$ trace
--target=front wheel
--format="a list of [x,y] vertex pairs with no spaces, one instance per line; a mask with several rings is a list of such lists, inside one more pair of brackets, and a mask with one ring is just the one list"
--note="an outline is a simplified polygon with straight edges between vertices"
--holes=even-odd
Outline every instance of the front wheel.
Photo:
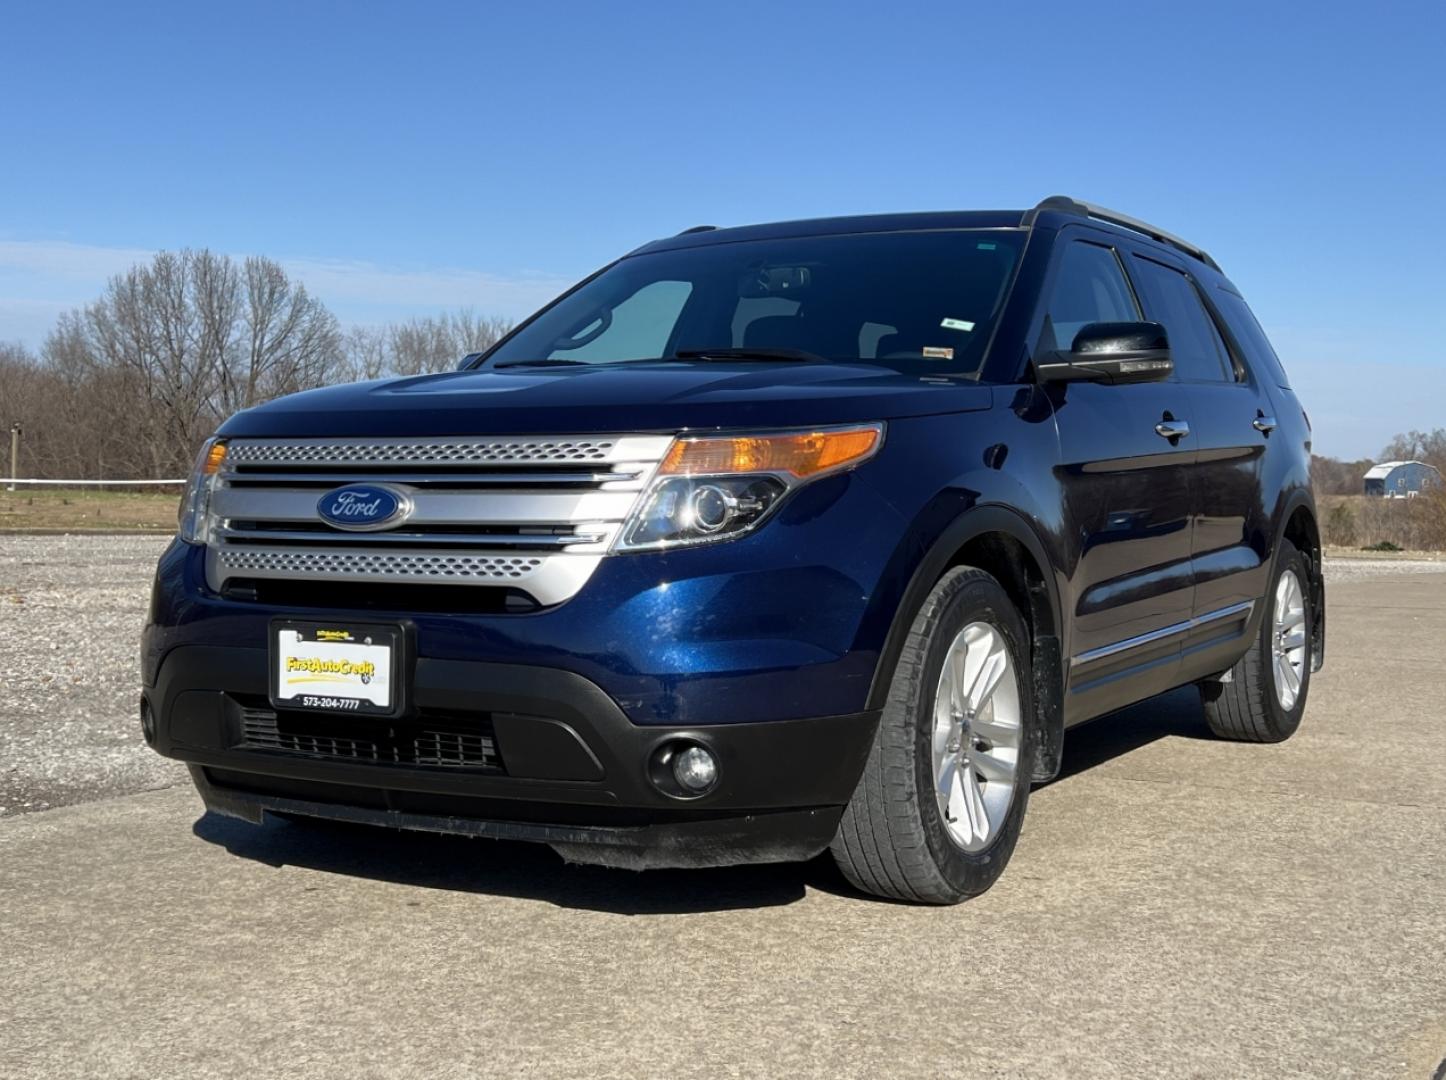
[[1300,725],[1309,688],[1312,662],[1310,629],[1313,624],[1310,600],[1310,568],[1304,556],[1287,541],[1282,541],[1271,590],[1265,599],[1266,608],[1251,648],[1220,681],[1202,684],[1201,691],[1207,723],[1217,737],[1254,742],[1280,742],[1290,737]]
[[831,852],[843,873],[858,889],[883,897],[921,903],[952,904],[985,891],[1003,871],[1017,841],[1025,811],[1038,743],[1024,622],[998,581],[980,569],[958,568],[947,573],[934,588],[911,627],[864,772],[842,818]]

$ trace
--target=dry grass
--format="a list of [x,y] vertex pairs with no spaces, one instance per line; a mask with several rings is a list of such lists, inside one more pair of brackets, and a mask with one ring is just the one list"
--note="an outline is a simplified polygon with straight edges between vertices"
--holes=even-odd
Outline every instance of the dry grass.
[[0,480],[0,530],[127,531],[169,531],[175,528],[179,493],[171,491],[127,492],[71,489],[43,489],[8,492]]
[[1358,495],[1327,495],[1317,498],[1324,542],[1328,547],[1357,550],[1389,543],[1405,552],[1446,552],[1446,491],[1431,491],[1411,499],[1388,499]]

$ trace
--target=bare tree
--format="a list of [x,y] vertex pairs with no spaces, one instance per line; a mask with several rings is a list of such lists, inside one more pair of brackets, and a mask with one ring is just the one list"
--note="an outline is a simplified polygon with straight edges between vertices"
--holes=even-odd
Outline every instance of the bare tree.
[[392,374],[406,376],[450,370],[467,354],[487,349],[508,332],[512,323],[501,318],[480,316],[469,308],[436,316],[418,318],[390,327],[388,335],[389,369]]
[[347,381],[375,380],[389,373],[390,355],[388,342],[390,330],[386,327],[354,326],[347,331],[344,342],[345,362],[341,373]]
[[273,261],[258,256],[239,261],[204,250],[160,254],[111,280],[100,299],[59,317],[38,358],[19,345],[0,346],[0,421],[25,425],[23,467],[38,476],[122,479],[184,476],[199,445],[227,416],[277,396],[333,382],[450,370],[465,354],[488,348],[509,330],[510,323],[465,309],[380,327],[355,327],[344,334],[328,309]]
[[[342,358],[342,335],[334,317],[270,259],[248,258],[243,264],[206,250],[165,253],[112,279],[101,298],[84,309],[61,317],[44,350],[51,365],[74,383],[106,387],[112,403],[129,406],[108,425],[95,416],[79,415],[73,420],[90,431],[104,430],[130,447],[105,454],[111,469],[150,475],[183,473],[200,442],[228,415],[278,395],[319,385]],[[84,411],[87,395],[74,390],[71,403]]]
[[1438,428],[1430,432],[1412,431],[1398,435],[1382,451],[1383,460],[1418,460],[1435,466],[1446,474],[1446,428]]
[[325,383],[329,371],[342,359],[343,339],[336,320],[320,301],[310,296],[303,285],[291,282],[278,264],[261,257],[246,258],[242,276],[243,309],[238,340],[228,351],[218,406],[222,416],[271,398]]
[[1317,495],[1355,495],[1361,493],[1364,475],[1374,462],[1369,460],[1347,461],[1312,454],[1310,464],[1312,484]]

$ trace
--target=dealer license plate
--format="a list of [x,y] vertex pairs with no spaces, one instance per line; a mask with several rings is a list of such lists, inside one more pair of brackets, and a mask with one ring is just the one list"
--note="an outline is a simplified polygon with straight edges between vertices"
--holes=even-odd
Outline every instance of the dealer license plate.
[[401,633],[396,627],[301,622],[286,620],[273,623],[271,656],[272,666],[271,699],[277,708],[392,715],[397,711],[398,699],[396,680]]

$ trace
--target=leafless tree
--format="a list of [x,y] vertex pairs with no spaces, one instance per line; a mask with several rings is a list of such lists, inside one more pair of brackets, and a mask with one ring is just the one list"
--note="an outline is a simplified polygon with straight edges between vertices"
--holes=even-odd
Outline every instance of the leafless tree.
[[347,382],[380,379],[388,373],[390,361],[388,341],[390,332],[388,327],[354,326],[347,331],[344,345],[345,363],[341,373]]
[[1412,431],[1398,435],[1382,451],[1383,460],[1418,460],[1435,466],[1446,474],[1446,428],[1438,428],[1430,432]]
[[[466,309],[379,327],[356,327],[344,333],[325,306],[269,259],[254,257],[239,261],[204,250],[164,253],[112,279],[96,302],[59,317],[38,358],[20,345],[0,345],[0,421],[25,425],[21,467],[37,476],[118,479],[184,476],[200,443],[230,414],[280,395],[329,383],[450,370],[466,354],[487,348],[505,334],[511,324]],[[8,439],[0,457],[8,469]]]
[[[334,317],[273,261],[250,257],[242,263],[210,251],[163,252],[111,280],[101,298],[84,309],[61,316],[44,349],[51,368],[72,382],[106,387],[110,403],[127,407],[106,426],[104,443],[119,437],[124,445],[104,454],[114,469],[143,474],[183,474],[197,445],[228,415],[283,393],[320,385],[342,358],[342,335]],[[81,415],[73,420],[95,432],[99,417]],[[72,405],[83,406],[87,395],[73,392]]]
[[1353,495],[1362,493],[1364,474],[1375,463],[1370,460],[1346,461],[1312,454],[1310,464],[1312,484],[1317,495]]
[[321,302],[309,295],[303,284],[293,284],[277,264],[261,257],[246,258],[242,275],[243,312],[238,329],[239,339],[227,348],[218,406],[221,417],[274,397],[323,384],[343,355],[343,339],[337,322]]
[[468,308],[431,317],[416,318],[391,327],[388,333],[389,369],[392,374],[406,376],[450,370],[467,354],[484,350],[497,342],[511,328],[511,322],[497,318],[481,316]]

